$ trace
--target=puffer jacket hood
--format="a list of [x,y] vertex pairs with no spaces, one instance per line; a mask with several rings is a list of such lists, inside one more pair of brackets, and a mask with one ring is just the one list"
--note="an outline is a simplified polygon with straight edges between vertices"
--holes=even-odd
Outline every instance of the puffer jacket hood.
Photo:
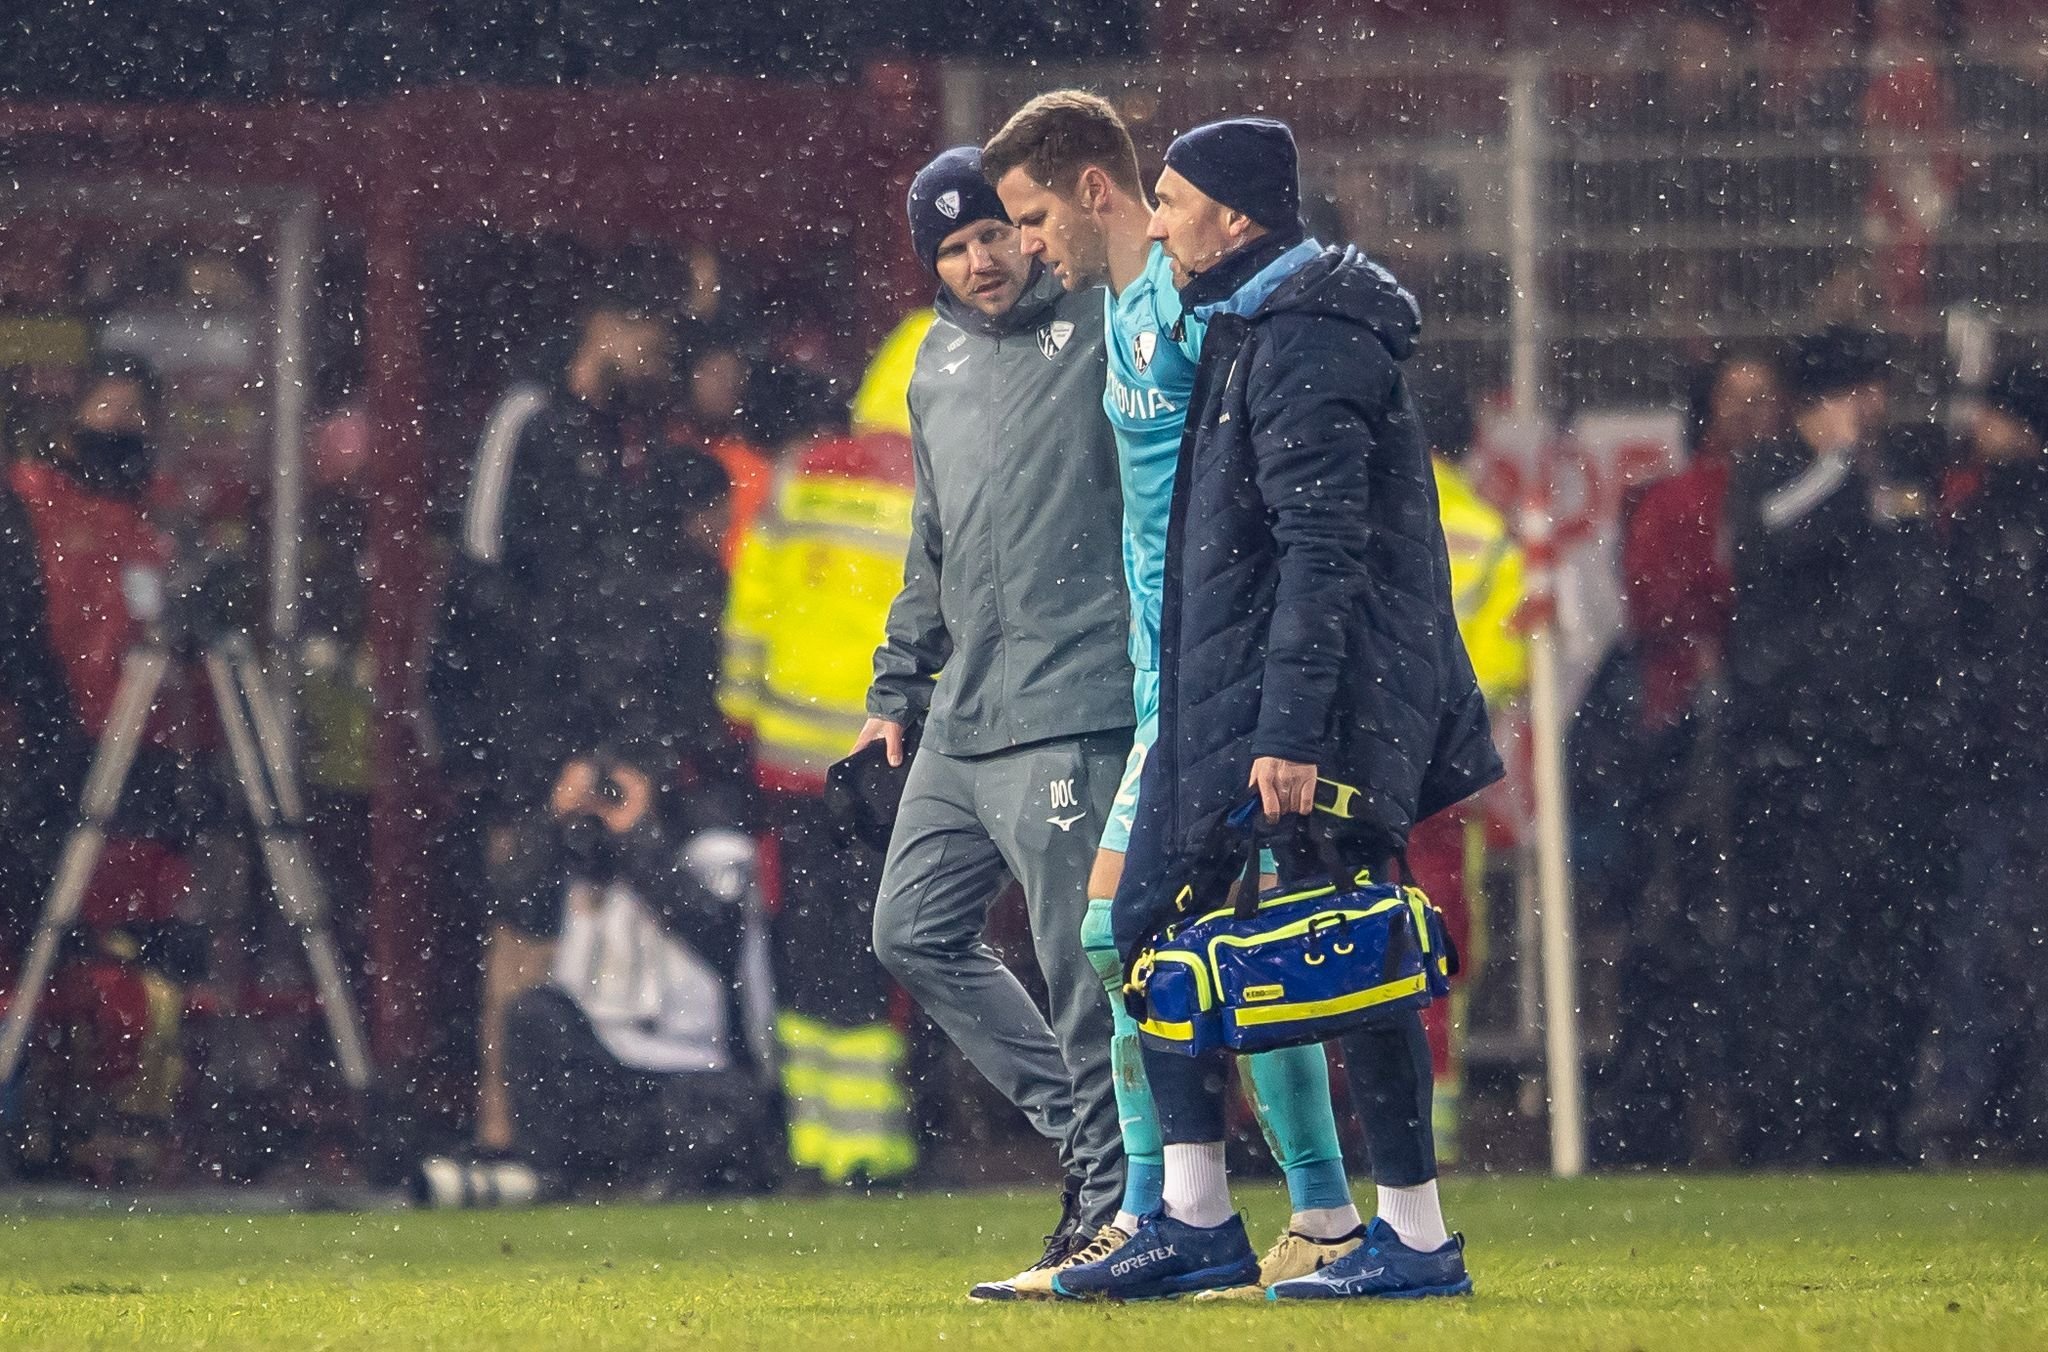
[[1421,330],[1421,311],[1415,299],[1386,269],[1349,245],[1341,251],[1322,250],[1272,291],[1263,308],[1270,313],[1292,312],[1306,317],[1321,316],[1348,321],[1370,330],[1395,361],[1405,361],[1414,353]]
[[1326,317],[1353,323],[1370,330],[1395,361],[1404,361],[1414,353],[1421,329],[1421,311],[1414,297],[1388,270],[1354,247],[1328,248],[1306,238],[1266,256],[1253,248],[1244,260],[1252,268],[1237,286],[1228,262],[1192,280],[1182,292],[1183,302],[1206,322],[1223,313],[1246,317],[1287,312],[1307,318]]

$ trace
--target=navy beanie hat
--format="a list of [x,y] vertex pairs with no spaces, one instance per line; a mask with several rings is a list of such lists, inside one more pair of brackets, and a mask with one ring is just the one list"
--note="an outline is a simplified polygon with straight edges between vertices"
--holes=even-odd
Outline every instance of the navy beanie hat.
[[952,232],[977,220],[990,219],[1011,223],[998,196],[982,175],[980,148],[971,145],[952,148],[940,154],[917,174],[909,191],[906,210],[915,252],[927,269],[934,271],[939,244]]
[[1181,135],[1168,149],[1164,164],[1216,202],[1243,213],[1270,230],[1291,230],[1299,227],[1300,205],[1297,152],[1293,135],[1285,123],[1269,118],[1237,118],[1206,124]]

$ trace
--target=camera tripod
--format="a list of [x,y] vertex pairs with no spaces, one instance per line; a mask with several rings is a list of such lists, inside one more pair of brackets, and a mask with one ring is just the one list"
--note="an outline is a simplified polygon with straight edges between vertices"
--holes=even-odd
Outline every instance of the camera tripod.
[[[362,1026],[336,944],[325,890],[313,865],[303,831],[304,807],[286,746],[284,714],[268,687],[254,647],[245,635],[231,634],[207,644],[201,659],[257,839],[265,871],[282,912],[303,944],[343,1081],[358,1094],[371,1088],[371,1069]],[[96,749],[82,794],[77,822],[69,833],[16,990],[0,1030],[0,1084],[6,1083],[18,1068],[61,943],[78,919],[87,887],[103,853],[107,834],[173,656],[169,642],[156,635],[126,653],[112,711]]]

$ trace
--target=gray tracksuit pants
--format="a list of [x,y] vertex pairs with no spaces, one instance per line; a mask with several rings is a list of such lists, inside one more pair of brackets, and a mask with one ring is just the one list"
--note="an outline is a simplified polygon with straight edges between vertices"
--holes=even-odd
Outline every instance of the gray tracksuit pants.
[[[1111,1020],[1107,997],[1079,942],[1095,848],[1123,771],[1131,734],[1124,731],[1048,741],[984,756],[958,759],[924,747],[916,754],[901,800],[875,912],[875,953],[982,1074],[1028,1117],[1036,1131],[1057,1143],[1066,1172],[1083,1180],[1080,1212],[1091,1229],[1111,1220],[1122,1197],[1124,1162],[1109,1059]],[[1037,960],[1048,988],[1051,1023],[982,938],[988,907],[1011,877],[1025,894]]]

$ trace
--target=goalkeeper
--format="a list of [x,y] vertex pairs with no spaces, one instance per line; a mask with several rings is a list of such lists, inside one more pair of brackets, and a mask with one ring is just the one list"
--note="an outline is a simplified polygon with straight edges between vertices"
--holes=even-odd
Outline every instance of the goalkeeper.
[[[1070,293],[1106,284],[1108,375],[1103,401],[1116,438],[1124,502],[1123,556],[1132,617],[1130,639],[1139,725],[1090,880],[1083,946],[1110,993],[1115,1026],[1111,1061],[1127,1160],[1124,1199],[1114,1224],[1127,1237],[1160,1205],[1164,1174],[1158,1123],[1133,1023],[1119,996],[1123,973],[1110,934],[1110,912],[1137,808],[1139,778],[1158,726],[1159,632],[1169,504],[1205,324],[1182,311],[1166,253],[1145,235],[1150,212],[1131,136],[1115,108],[1096,95],[1066,89],[1042,95],[1025,104],[983,151],[983,168],[1020,230],[1025,252],[1042,258]],[[1321,1047],[1309,1045],[1247,1058],[1245,1080],[1256,1116],[1287,1181],[1292,1209],[1289,1224],[1262,1259],[1257,1280],[1218,1294],[1260,1298],[1276,1282],[1310,1273],[1356,1248],[1365,1232],[1347,1180],[1331,1100],[1327,1058]],[[1053,1271],[1038,1269],[976,1291],[984,1298],[1050,1296]]]

